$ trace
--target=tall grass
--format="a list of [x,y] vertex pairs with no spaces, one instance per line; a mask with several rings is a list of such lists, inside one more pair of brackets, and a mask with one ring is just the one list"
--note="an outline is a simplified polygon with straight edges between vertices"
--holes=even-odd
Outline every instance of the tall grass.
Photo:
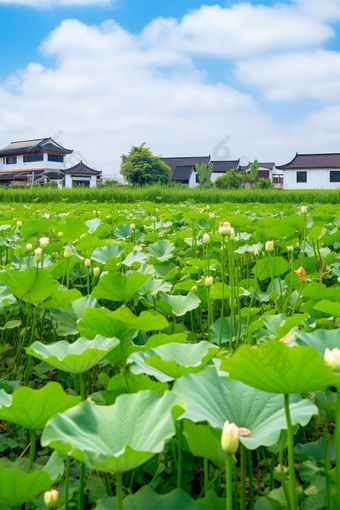
[[215,188],[205,190],[198,188],[190,189],[186,187],[153,185],[153,186],[135,188],[131,186],[101,187],[91,189],[87,188],[54,189],[50,188],[20,188],[12,189],[0,188],[0,203],[51,203],[55,202],[76,203],[86,202],[109,203],[131,203],[145,201],[160,203],[179,204],[187,201],[203,204],[211,204],[227,202],[236,203],[287,203],[298,204],[305,203],[310,204],[317,203],[324,204],[328,203],[335,204],[340,203],[340,190],[296,190],[292,191],[272,190],[238,190],[226,191]]

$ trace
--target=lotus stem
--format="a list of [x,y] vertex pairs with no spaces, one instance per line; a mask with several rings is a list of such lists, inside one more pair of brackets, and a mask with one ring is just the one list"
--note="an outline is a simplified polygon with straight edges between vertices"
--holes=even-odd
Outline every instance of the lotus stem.
[[289,394],[284,394],[284,401],[286,418],[287,424],[288,446],[288,455],[289,477],[289,484],[291,504],[291,510],[296,510],[297,506],[296,501],[295,478],[294,455],[293,427],[291,421],[289,405]]
[[181,489],[182,487],[183,467],[183,420],[180,420],[179,425],[179,440],[178,459],[177,484],[177,488]]
[[80,373],[79,375],[80,387],[80,391],[81,401],[85,401],[85,389],[83,373]]
[[235,307],[234,294],[234,280],[233,275],[234,277],[233,270],[234,270],[232,262],[232,252],[231,254],[232,246],[232,242],[231,242],[228,237],[228,256],[229,276],[229,280],[231,296],[230,303],[230,338],[229,347],[231,351],[232,349],[232,344],[234,329],[234,311]]
[[304,256],[305,252],[306,234],[306,213],[303,213],[304,224],[303,225],[303,245],[302,258],[301,265],[303,268]]
[[253,483],[253,479],[252,460],[252,454],[251,450],[248,450],[248,467],[249,487],[249,497],[250,495],[249,509],[252,510],[254,506],[254,500]]
[[84,463],[80,463],[80,474],[79,493],[79,510],[84,510],[84,499],[85,479],[85,465]]
[[70,274],[68,262],[68,258],[66,258],[66,275],[67,281],[66,286],[68,290],[70,287]]
[[328,459],[328,420],[326,417],[326,422],[324,426],[324,464],[326,483],[326,493],[327,509],[331,510],[332,508],[331,491],[331,487],[329,478]]
[[204,458],[204,490],[205,496],[207,496],[209,481],[209,462],[207,458]]
[[225,275],[225,238],[226,237],[222,236],[222,268],[221,272],[222,280],[222,296],[221,311],[220,326],[219,343],[219,347],[221,346],[222,334],[223,323],[224,303],[224,295]]
[[228,454],[226,456],[226,510],[233,510],[232,498],[233,494],[232,475],[232,455]]
[[292,316],[293,316],[298,302],[299,302],[301,295],[304,285],[305,282],[302,282],[300,288],[297,300],[295,301],[292,311]]
[[36,430],[32,429],[30,429],[30,437],[31,443],[29,455],[29,460],[27,469],[27,473],[30,473],[33,469],[33,465],[35,453],[37,437]]
[[104,474],[104,478],[107,494],[110,498],[111,496],[112,498],[113,494],[110,483],[107,472],[102,474]]
[[287,293],[287,298],[284,305],[283,309],[283,313],[285,313],[287,308],[290,297],[292,292],[293,284],[294,266],[293,253],[292,251],[291,256],[291,271],[290,286]]
[[118,510],[123,510],[122,488],[122,473],[120,472],[116,472],[116,494],[117,504]]
[[208,316],[208,341],[210,341],[210,336],[211,318],[211,314],[210,297],[210,288],[208,285],[207,290],[207,298]]
[[245,510],[246,508],[246,452],[246,447],[241,443],[240,447],[241,459],[241,493],[240,506],[241,510]]
[[64,502],[65,510],[68,510],[69,489],[69,484],[70,464],[70,457],[68,454],[66,457],[65,476],[65,483]]
[[335,428],[336,450],[336,461],[337,469],[336,467],[337,479],[338,494],[339,502],[339,509],[340,507],[340,425],[339,427],[340,421],[340,390],[338,386],[337,388],[337,395],[336,416],[336,422],[339,426]]
[[287,503],[288,506],[289,502],[289,497],[287,491],[286,481],[285,472],[283,465],[283,452],[285,441],[285,437],[287,436],[283,436],[280,440],[279,462],[279,463],[281,471],[281,482]]
[[274,299],[275,309],[276,313],[278,313],[277,306],[276,294],[275,289],[274,275],[272,267],[271,255],[269,251],[268,253],[268,258],[270,271],[271,277],[272,287],[272,291],[274,295]]
[[90,270],[88,267],[87,272],[87,297],[89,297],[90,291]]
[[274,488],[274,472],[275,456],[275,452],[276,451],[272,452],[271,460],[270,471],[270,490],[271,492]]

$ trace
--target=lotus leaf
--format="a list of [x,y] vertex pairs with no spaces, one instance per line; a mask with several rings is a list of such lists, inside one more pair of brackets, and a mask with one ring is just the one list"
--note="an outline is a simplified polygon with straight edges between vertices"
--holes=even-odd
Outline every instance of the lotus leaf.
[[50,312],[53,318],[57,321],[58,325],[57,330],[59,334],[64,335],[74,335],[79,333],[77,325],[78,320],[82,318],[86,309],[99,308],[98,300],[92,296],[87,297],[83,297],[72,302],[65,308],[51,308]]
[[160,261],[162,262],[170,259],[173,258],[173,250],[175,249],[175,245],[168,240],[164,239],[160,240],[153,244],[148,246],[145,251],[151,256],[156,258]]
[[131,224],[120,224],[114,231],[114,235],[120,239],[124,240],[131,235],[132,231],[132,229]]
[[109,260],[112,257],[116,258],[120,256],[124,251],[124,250],[121,246],[113,244],[111,244],[104,247],[96,248],[91,256],[91,259],[101,263],[106,264]]
[[4,284],[8,286],[13,294],[24,301],[30,303],[35,303],[43,301],[50,296],[52,292],[58,289],[59,283],[52,278],[49,274],[44,271],[42,271],[36,267],[32,267],[25,272],[18,272],[14,270],[2,271],[0,273],[0,279]]
[[47,472],[43,470],[40,470],[29,473],[16,469],[7,468],[0,466],[0,508],[20,508],[25,502],[29,501],[40,493],[49,489],[54,482],[50,478]]
[[185,296],[180,295],[176,296],[165,294],[161,294],[160,299],[156,301],[156,306],[158,310],[172,317],[181,316],[185,315],[189,311],[195,309],[199,306],[201,302],[198,296],[192,292],[190,292]]
[[70,242],[74,241],[80,238],[84,234],[88,232],[89,228],[84,222],[76,218],[67,218],[63,224],[58,226],[58,228]]
[[155,454],[163,451],[165,444],[175,433],[175,427],[174,422],[183,412],[180,398],[167,390],[162,397],[153,391],[145,390],[134,394],[122,395],[117,398],[116,403],[111,406],[98,406],[88,401],[82,403],[72,410],[56,415],[49,421],[44,430],[41,439],[41,445],[49,446],[64,454],[68,453],[92,469],[110,472],[125,472],[135,468],[151,459]]
[[291,347],[280,341],[273,340],[265,343],[260,347],[249,347],[244,345],[239,348],[232,359],[223,359],[220,369],[228,372],[231,379],[236,379],[263,391],[278,393],[305,393],[317,390],[323,390],[330,386],[339,384],[340,378],[334,374],[332,369],[324,363],[316,349],[307,346]]
[[51,344],[45,345],[38,341],[35,342],[26,350],[27,354],[31,355],[56,367],[61,370],[74,374],[79,374],[87,371],[95,365],[107,354],[111,351],[120,343],[116,337],[108,338],[98,335],[91,341],[83,337],[78,338],[73,344],[66,341],[60,341]]
[[98,298],[108,299],[112,301],[129,301],[134,295],[150,277],[150,275],[146,275],[136,272],[129,275],[124,275],[119,272],[105,274],[100,280],[97,286],[92,290],[92,295]]
[[59,383],[53,382],[49,382],[46,386],[37,390],[24,386],[15,390],[12,395],[6,394],[4,390],[0,390],[0,419],[8,421],[30,429],[38,430],[43,428],[48,420],[55,414],[59,412],[63,412],[68,409],[80,403],[80,397],[72,396],[66,394]]

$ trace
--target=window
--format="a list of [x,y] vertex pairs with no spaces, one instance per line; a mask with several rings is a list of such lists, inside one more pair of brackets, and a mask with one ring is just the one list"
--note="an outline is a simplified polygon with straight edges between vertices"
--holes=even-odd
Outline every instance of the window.
[[330,171],[330,182],[340,182],[340,171]]
[[36,155],[31,155],[23,156],[23,160],[24,162],[28,162],[43,161],[43,154],[34,154]]
[[307,172],[305,171],[297,171],[296,176],[296,182],[299,183],[307,183]]
[[48,154],[48,161],[59,162],[63,163],[63,156],[61,155]]
[[195,181],[196,183],[200,183],[199,178],[199,174],[197,173],[195,173]]
[[6,164],[8,165],[12,164],[16,164],[17,162],[17,157],[7,157],[6,160]]

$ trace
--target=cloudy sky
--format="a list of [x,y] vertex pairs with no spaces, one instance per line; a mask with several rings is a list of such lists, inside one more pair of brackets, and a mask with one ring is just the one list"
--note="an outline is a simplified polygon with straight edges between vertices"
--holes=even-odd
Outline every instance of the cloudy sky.
[[93,167],[103,170],[106,175],[119,172],[120,156],[145,141],[155,154],[164,156],[209,155],[234,159],[270,161],[282,164],[291,160],[296,152],[340,152],[340,0],[245,1],[142,0],[0,0],[0,32],[1,48],[0,83],[0,147],[16,140],[53,136]]

